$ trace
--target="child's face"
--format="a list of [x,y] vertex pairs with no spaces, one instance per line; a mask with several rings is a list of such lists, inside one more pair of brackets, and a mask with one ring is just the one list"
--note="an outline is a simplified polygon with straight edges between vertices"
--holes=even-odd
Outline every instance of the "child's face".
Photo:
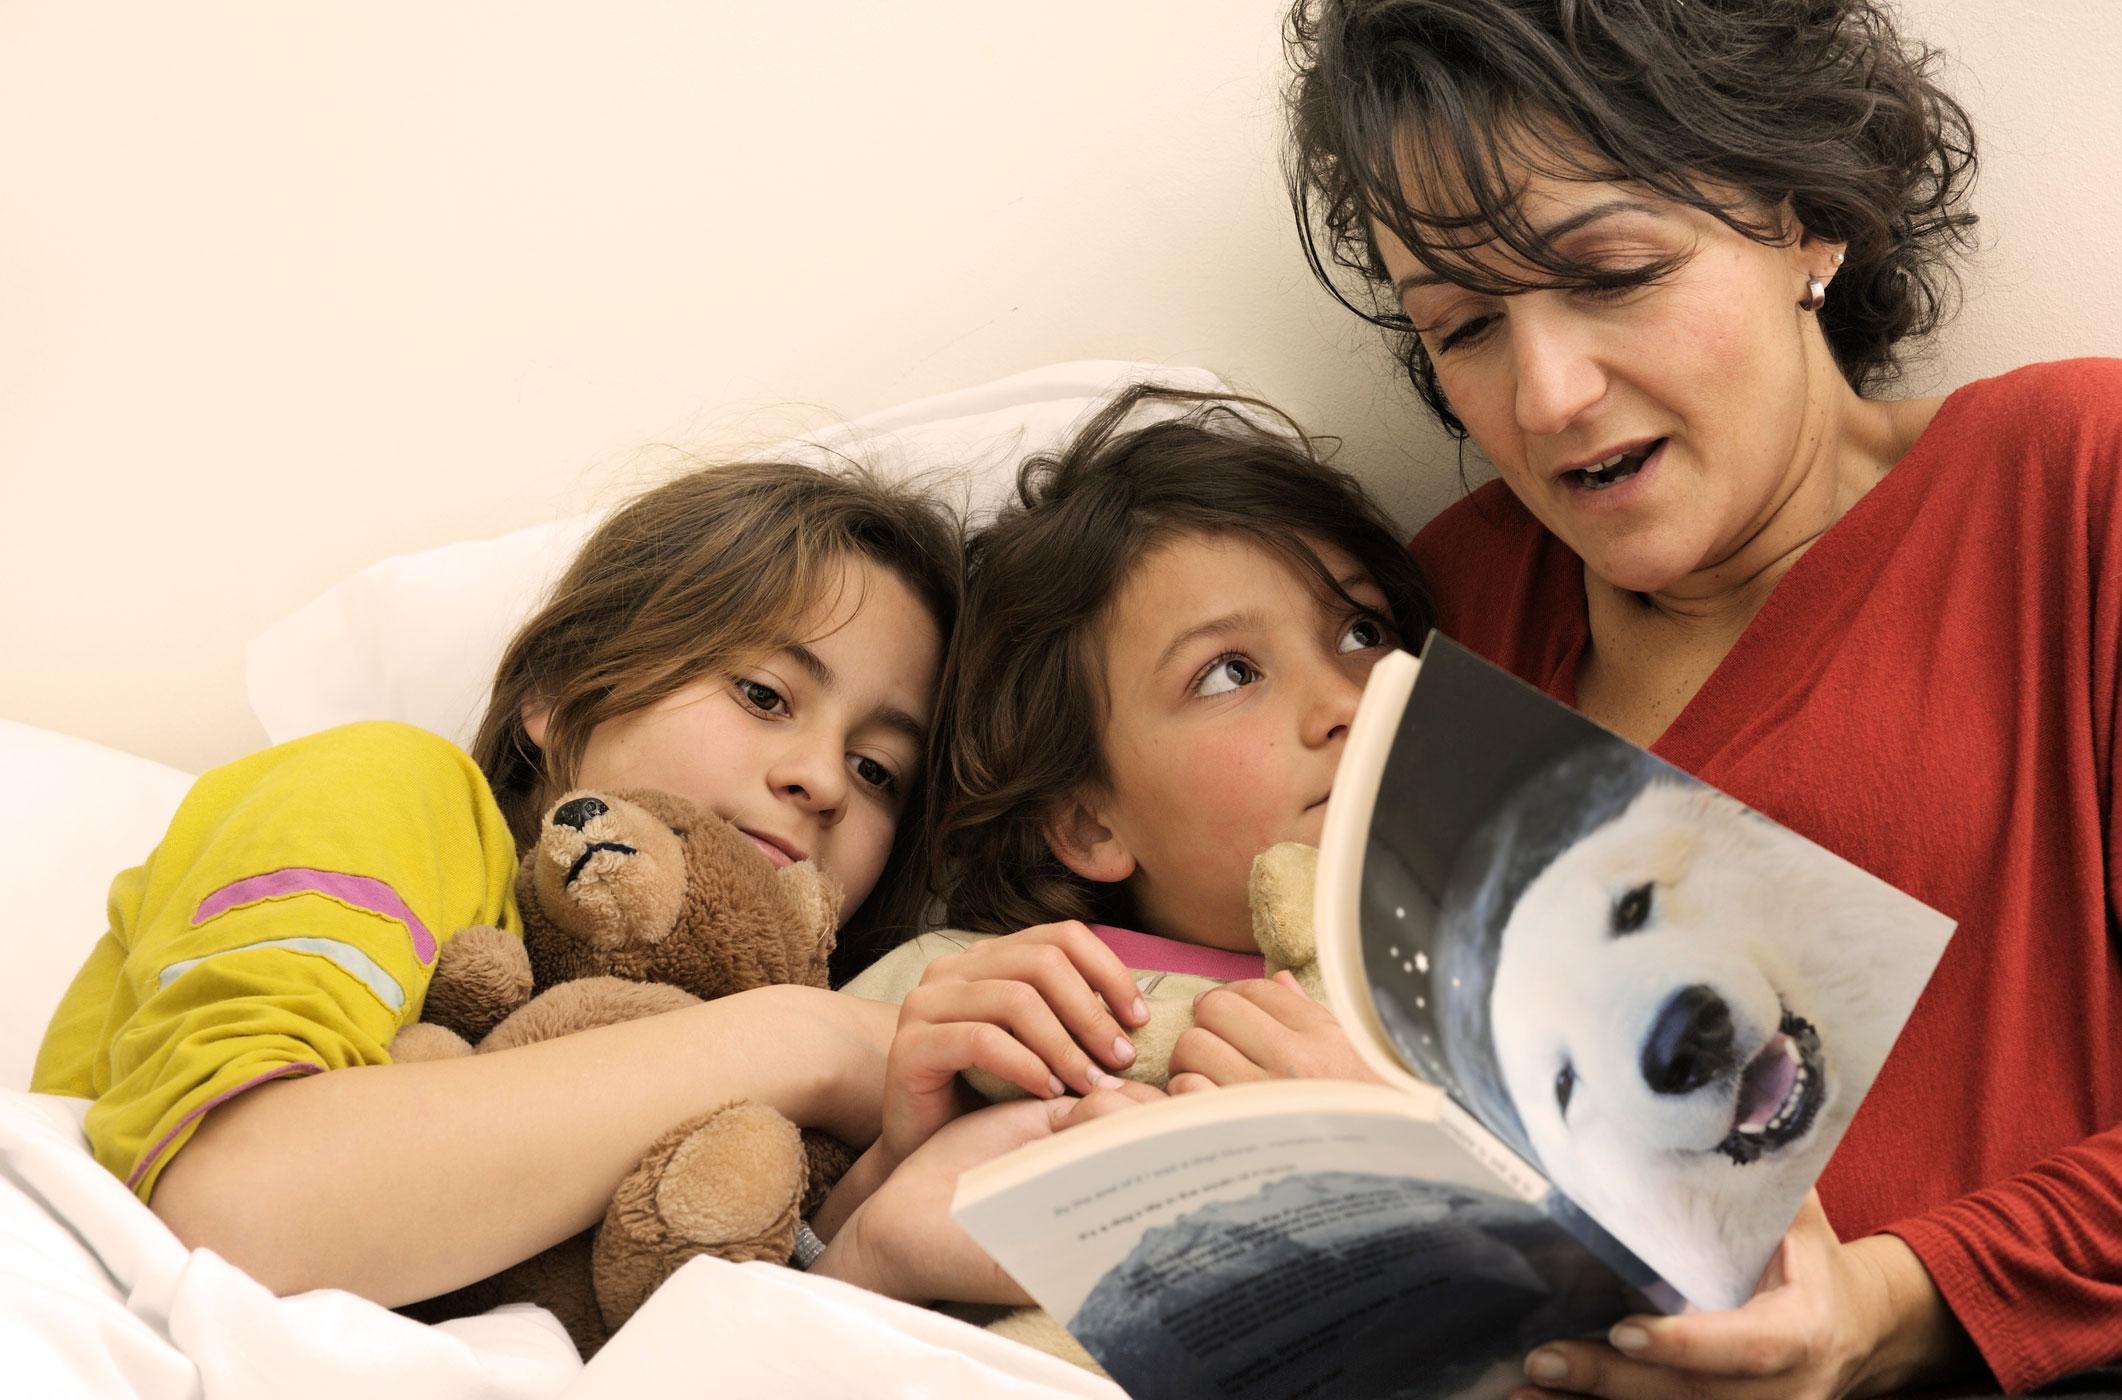
[[1110,792],[1081,796],[1111,840],[1108,863],[1092,878],[1126,880],[1145,929],[1200,944],[1240,950],[1254,948],[1246,891],[1256,854],[1283,840],[1317,844],[1333,776],[1362,687],[1377,659],[1396,643],[1384,594],[1346,553],[1312,542],[1323,564],[1362,607],[1353,608],[1268,548],[1239,536],[1185,535],[1146,555],[1116,597],[1103,648],[1109,714],[1101,739],[1112,780]]
[[[600,723],[592,731],[575,779],[578,787],[659,787],[708,808],[743,829],[778,867],[806,857],[836,877],[844,892],[842,921],[866,899],[882,872],[905,801],[919,780],[941,651],[940,632],[928,611],[898,576],[864,561],[851,560],[803,636],[776,652],[692,683],[653,706]],[[543,727],[533,719],[531,737],[542,741]]]

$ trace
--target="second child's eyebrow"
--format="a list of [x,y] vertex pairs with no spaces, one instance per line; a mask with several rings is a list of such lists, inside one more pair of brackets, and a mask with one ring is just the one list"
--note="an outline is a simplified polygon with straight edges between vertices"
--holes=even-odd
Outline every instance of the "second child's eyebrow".
[[[871,721],[883,728],[903,735],[925,750],[928,734],[927,726],[912,714],[897,706],[885,705],[878,708],[871,716]],[[830,665],[811,648],[801,643],[791,643],[781,649],[823,689],[830,691],[836,687],[837,677]]]
[[1157,659],[1152,671],[1160,672],[1166,668],[1176,655],[1194,641],[1206,636],[1225,634],[1260,625],[1260,615],[1253,610],[1224,615],[1189,628],[1174,637]]

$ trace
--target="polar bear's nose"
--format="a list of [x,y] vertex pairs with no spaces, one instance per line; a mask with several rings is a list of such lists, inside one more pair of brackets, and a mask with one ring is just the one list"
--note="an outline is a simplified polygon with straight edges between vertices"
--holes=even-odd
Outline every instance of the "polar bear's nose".
[[1689,1093],[1732,1069],[1734,1030],[1729,1008],[1711,987],[1694,984],[1673,995],[1659,1011],[1641,1049],[1640,1066],[1644,1081],[1655,1093],[1673,1095]]

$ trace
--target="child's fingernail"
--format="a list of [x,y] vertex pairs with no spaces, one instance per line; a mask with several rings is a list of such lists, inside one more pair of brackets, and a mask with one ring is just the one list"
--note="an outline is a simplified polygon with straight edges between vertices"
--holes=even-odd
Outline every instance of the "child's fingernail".
[[1118,1063],[1125,1065],[1130,1063],[1135,1059],[1136,1053],[1134,1046],[1125,1036],[1120,1036],[1115,1039],[1113,1047],[1114,1056]]
[[1061,1096],[1067,1092],[1066,1087],[1063,1082],[1058,1076],[1049,1074],[1048,1091],[1049,1097]]
[[1566,1360],[1559,1352],[1543,1349],[1530,1354],[1526,1362],[1525,1369],[1528,1376],[1537,1381],[1548,1382],[1567,1380],[1569,1369]]
[[1614,1327],[1609,1334],[1609,1342],[1619,1351],[1632,1354],[1642,1351],[1649,1346],[1651,1339],[1647,1329],[1635,1324],[1622,1324]]
[[1057,1098],[1047,1101],[1046,1112],[1050,1125],[1058,1126],[1073,1110],[1074,1104],[1080,1101],[1068,1098]]
[[1138,996],[1133,1002],[1130,1008],[1130,1018],[1137,1025],[1146,1024],[1149,1018],[1149,1014],[1146,1002],[1142,997]]
[[1109,1074],[1093,1067],[1090,1077],[1093,1088],[1106,1089],[1119,1088],[1126,1082],[1118,1077]]

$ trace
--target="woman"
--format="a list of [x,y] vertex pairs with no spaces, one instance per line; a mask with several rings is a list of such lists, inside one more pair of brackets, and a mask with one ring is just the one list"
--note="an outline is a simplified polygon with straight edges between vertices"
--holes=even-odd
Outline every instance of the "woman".
[[1528,1375],[1554,1392],[1611,1396],[1865,1395],[1935,1381],[2019,1391],[2122,1358],[2122,977],[2113,927],[2122,863],[2111,843],[2122,642],[2122,361],[2037,365],[1933,400],[1883,398],[1903,342],[1937,325],[1952,284],[1944,259],[1967,239],[1974,142],[1965,112],[1931,81],[1932,54],[1902,38],[1877,0],[1301,0],[1292,17],[1292,192],[1313,267],[1338,295],[1391,332],[1419,395],[1500,477],[1445,512],[1414,543],[1449,632],[1548,692],[1955,917],[1960,927],[1906,1032],[1752,1303],[1729,1313],[1628,1321],[1605,1344],[1553,1344],[1528,1358]]

